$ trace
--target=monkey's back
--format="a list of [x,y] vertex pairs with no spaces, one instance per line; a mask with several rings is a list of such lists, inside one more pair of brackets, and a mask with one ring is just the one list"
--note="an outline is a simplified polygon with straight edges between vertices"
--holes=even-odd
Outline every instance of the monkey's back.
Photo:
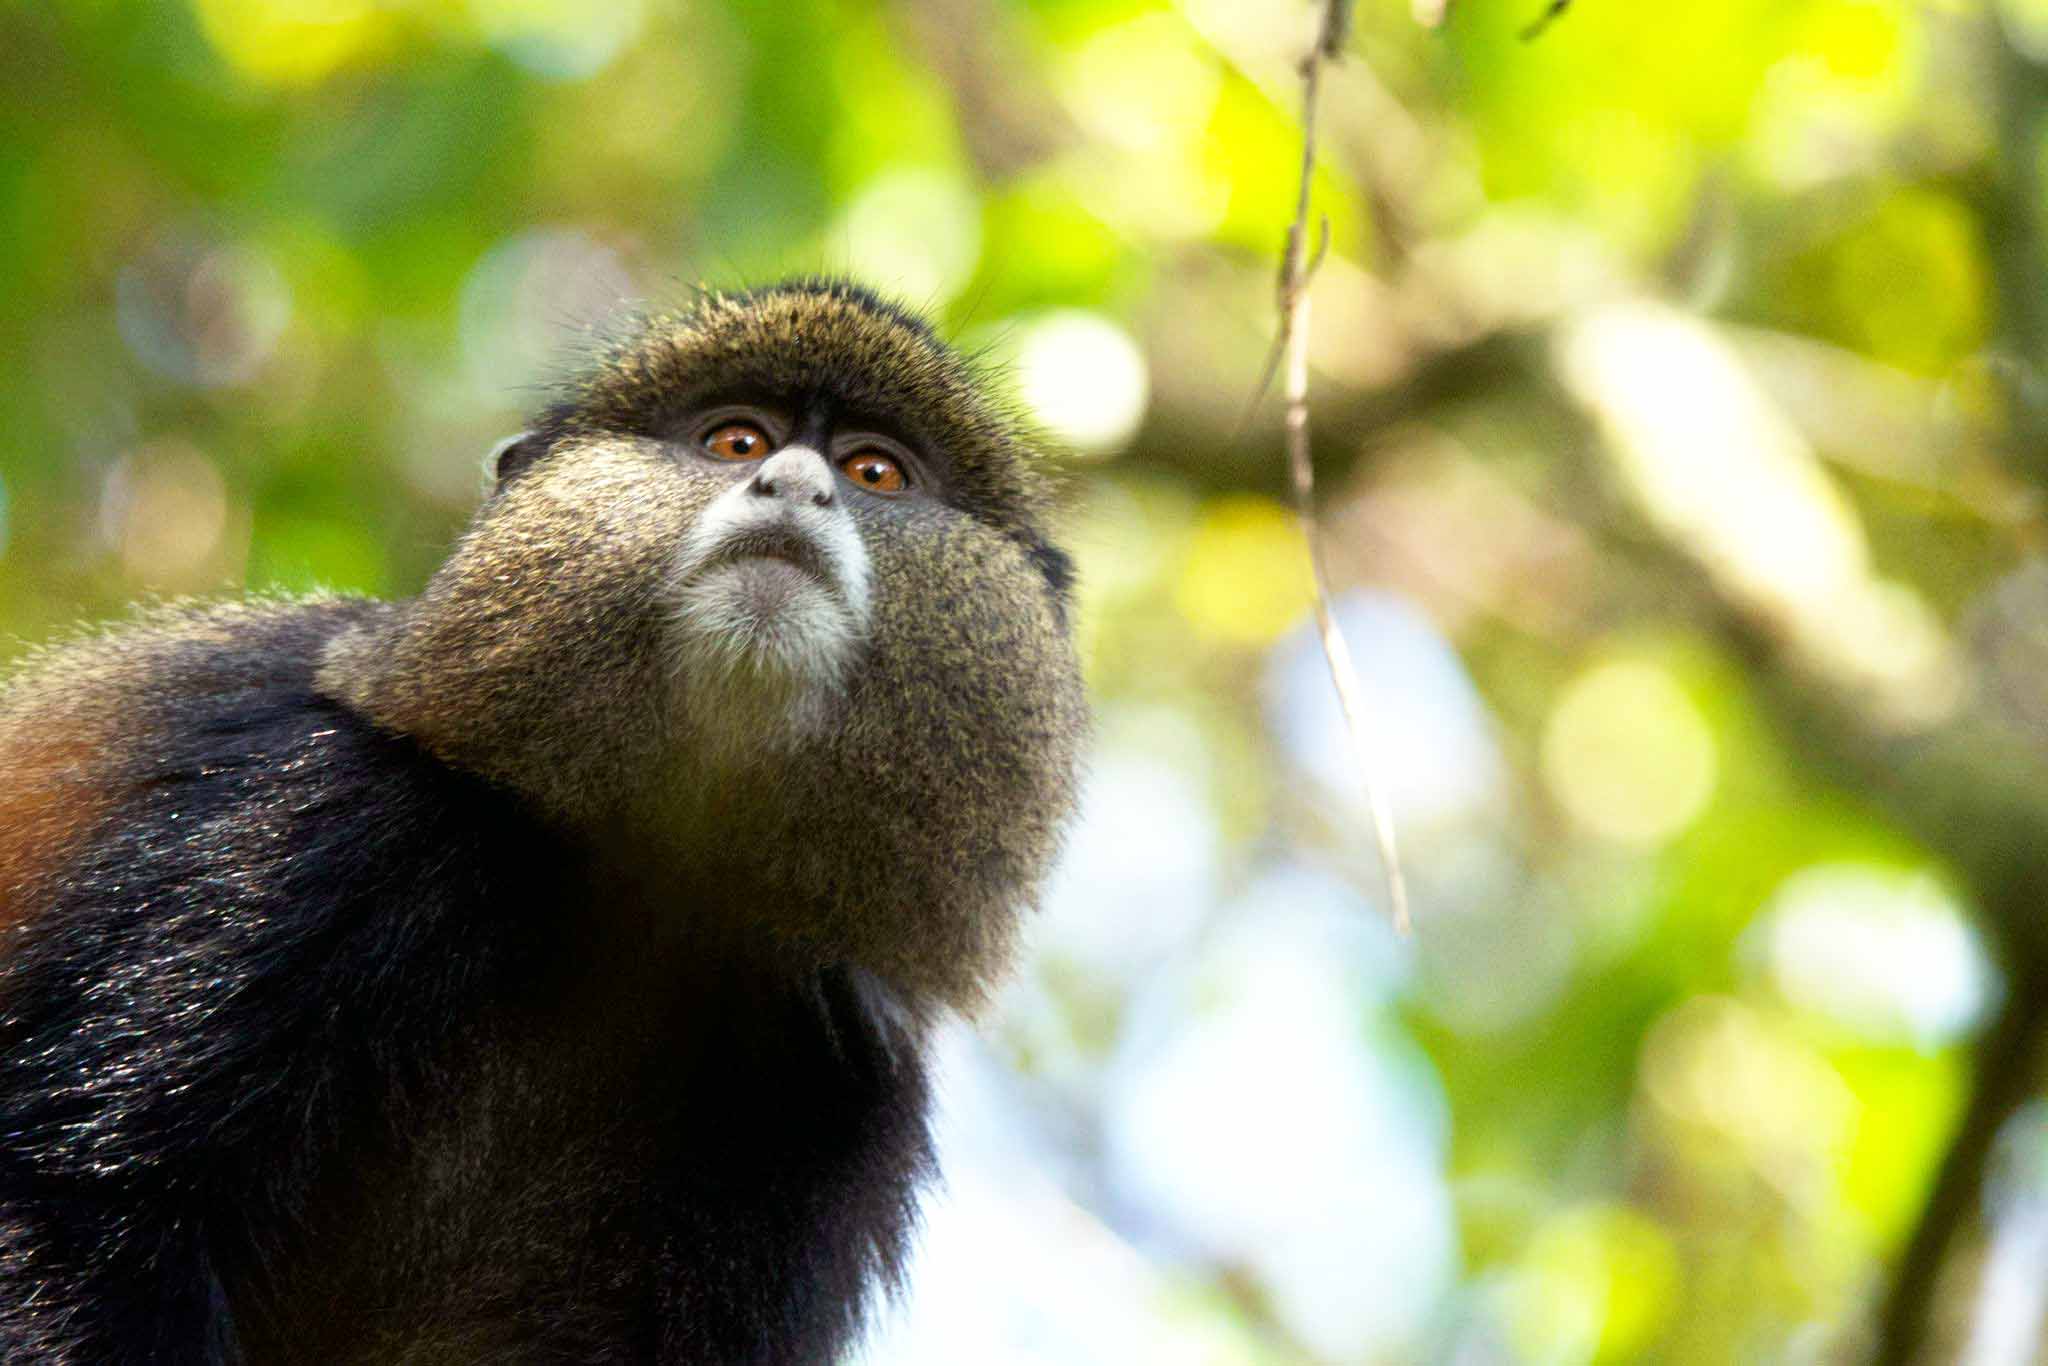
[[324,641],[383,605],[334,601],[173,613],[34,661],[0,702],[0,1358],[82,1363],[188,1355],[199,1340],[220,1360],[642,1359],[765,1362],[827,1361],[856,1327],[866,1284],[899,1268],[914,1185],[928,1165],[923,1071],[880,986],[854,970],[829,969],[795,985],[689,933],[688,891],[610,872],[509,794],[444,764],[319,693],[312,679]]

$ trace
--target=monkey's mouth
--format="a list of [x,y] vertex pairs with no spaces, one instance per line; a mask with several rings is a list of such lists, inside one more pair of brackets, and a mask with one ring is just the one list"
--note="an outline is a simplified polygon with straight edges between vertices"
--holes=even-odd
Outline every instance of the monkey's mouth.
[[829,588],[836,587],[835,575],[825,555],[810,538],[787,526],[768,526],[738,531],[722,539],[715,550],[704,562],[703,569],[720,568],[751,559],[763,559],[780,561],[792,566]]
[[709,536],[681,568],[677,599],[679,640],[687,649],[684,657],[722,668],[743,662],[751,669],[824,684],[840,677],[866,629],[868,607],[865,556],[849,524],[827,524],[820,533],[791,518],[762,517]]

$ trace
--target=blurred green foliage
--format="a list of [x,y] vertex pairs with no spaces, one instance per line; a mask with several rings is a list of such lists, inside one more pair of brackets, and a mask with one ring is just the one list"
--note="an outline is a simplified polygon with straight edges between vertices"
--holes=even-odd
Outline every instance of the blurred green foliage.
[[[1300,159],[1294,66],[1314,18],[1297,0],[611,0],[68,0],[0,9],[0,612],[10,652],[145,595],[257,591],[416,592],[482,492],[481,458],[618,304],[807,270],[854,271],[932,311],[961,344],[1004,361],[1022,398],[1073,447],[1068,532],[1084,568],[1083,640],[1103,717],[1099,782],[1030,970],[991,1028],[1041,1165],[1083,1212],[1057,1236],[1128,1271],[1104,1306],[1053,1268],[987,1286],[1165,1361],[1822,1362],[1859,1348],[1968,1094],[1971,1039],[2038,981],[2004,892],[2048,847],[2023,800],[1999,855],[1967,797],[2030,778],[2043,745],[2039,466],[2022,441],[2045,381],[2024,305],[2043,280],[2038,187],[2048,10],[2034,0],[1745,0],[1680,6],[1581,0],[1535,43],[1516,40],[1537,0],[1461,0],[1433,31],[1400,0],[1362,0],[1349,58],[1330,72],[1317,196],[1334,244],[1315,290],[1316,433],[1331,540],[1418,884],[1418,934],[1398,944],[1374,920],[1380,884],[1303,624],[1310,593],[1269,409],[1233,440],[1272,330],[1272,278]],[[1337,1016],[1279,1027],[1241,940],[1285,942],[1307,886],[1335,888]],[[1994,732],[1989,770],[1886,796],[1868,764],[1966,725]],[[1258,1070],[1179,1090],[1177,1062],[1234,1038],[1270,1069],[1269,1131],[1236,1112]],[[2040,1306],[1962,1293],[1964,1334],[2038,1337]],[[1996,1266],[2037,1197],[2007,1194],[1971,1234]],[[1005,1360],[1096,1360],[1022,1337]],[[1125,842],[1091,863],[1091,827]]]

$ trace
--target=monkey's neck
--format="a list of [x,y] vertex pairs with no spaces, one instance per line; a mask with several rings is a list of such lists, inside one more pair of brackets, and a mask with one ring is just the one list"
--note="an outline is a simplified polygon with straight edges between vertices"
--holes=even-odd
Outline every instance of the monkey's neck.
[[517,792],[555,823],[598,831],[630,821],[646,824],[660,793],[674,789],[678,764],[673,689],[655,623],[615,607],[567,630],[545,617],[523,621],[516,607],[487,617],[437,579],[421,597],[366,615],[326,643],[316,677],[320,689],[389,733],[407,736],[443,762]]
[[629,619],[583,624],[588,640],[498,624],[502,640],[478,639],[474,624],[432,588],[418,599],[382,606],[328,642],[317,674],[320,689],[389,732],[406,736],[440,760],[516,792],[548,821],[592,844],[615,870],[621,894],[682,890],[670,876],[677,869],[726,865],[709,887],[721,887],[774,852],[747,846],[746,833],[775,821],[774,803],[791,790],[780,771],[829,724],[824,701],[771,678],[736,677],[723,668],[692,669],[650,635],[649,624]]
[[[726,931],[792,973],[855,963],[889,982],[918,1015],[979,1007],[1009,954],[1020,899],[1029,891],[1031,842],[993,838],[988,815],[1044,819],[1031,784],[990,792],[990,779],[1023,772],[1017,763],[981,763],[974,748],[907,741],[887,726],[860,724],[859,693],[824,733],[712,746],[690,702],[691,678],[651,621],[624,610],[553,633],[503,615],[481,617],[467,599],[452,602],[443,573],[419,599],[364,614],[326,645],[318,675],[319,688],[387,732],[406,736],[443,763],[515,793],[550,825],[589,845],[623,905],[656,908],[648,923],[706,934]],[[695,908],[679,920],[661,906]]]

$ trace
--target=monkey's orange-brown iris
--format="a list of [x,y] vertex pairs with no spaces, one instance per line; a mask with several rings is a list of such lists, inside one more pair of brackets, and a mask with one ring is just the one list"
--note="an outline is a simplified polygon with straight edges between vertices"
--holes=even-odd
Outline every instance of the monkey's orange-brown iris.
[[703,438],[701,444],[707,453],[718,459],[730,461],[748,461],[761,459],[770,452],[772,442],[766,432],[754,424],[743,422],[729,422],[718,427]]
[[878,451],[869,450],[859,452],[842,460],[840,469],[856,484],[872,491],[887,493],[899,492],[908,487],[909,481],[903,468],[896,460]]

